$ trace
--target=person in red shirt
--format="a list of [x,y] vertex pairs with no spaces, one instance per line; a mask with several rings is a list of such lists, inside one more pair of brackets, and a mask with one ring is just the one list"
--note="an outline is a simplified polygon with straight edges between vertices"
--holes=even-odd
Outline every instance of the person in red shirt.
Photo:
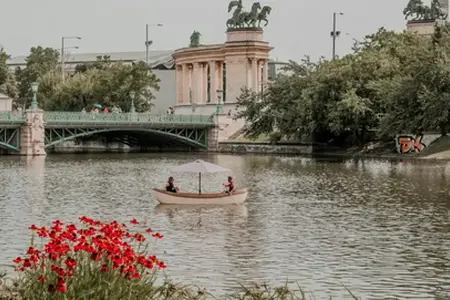
[[233,176],[228,176],[227,183],[224,184],[224,185],[226,188],[224,192],[230,194],[234,193],[236,190],[236,185],[232,177]]

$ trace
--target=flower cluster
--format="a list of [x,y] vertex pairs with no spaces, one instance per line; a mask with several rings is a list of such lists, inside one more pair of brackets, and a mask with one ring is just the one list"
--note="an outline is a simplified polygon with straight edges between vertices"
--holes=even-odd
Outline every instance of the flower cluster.
[[[48,240],[43,249],[29,248],[24,257],[19,257],[14,260],[18,272],[27,272],[34,271],[37,280],[45,284],[49,292],[66,292],[68,282],[88,267],[90,271],[119,274],[127,280],[141,279],[144,273],[148,274],[149,270],[166,268],[166,264],[155,256],[147,256],[134,250],[132,243],[140,244],[146,241],[146,237],[140,233],[131,233],[127,226],[116,221],[105,223],[85,217],[80,217],[81,227],[74,224],[65,225],[57,219],[50,228],[33,226],[29,228],[38,236]],[[155,233],[149,228],[144,231],[161,240],[164,236],[157,232]],[[130,223],[134,225],[141,224],[134,218]]]

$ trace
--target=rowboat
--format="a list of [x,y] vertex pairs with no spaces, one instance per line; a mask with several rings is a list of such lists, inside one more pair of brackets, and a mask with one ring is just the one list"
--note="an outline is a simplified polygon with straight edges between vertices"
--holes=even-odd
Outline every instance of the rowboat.
[[157,201],[162,204],[170,204],[193,205],[219,205],[240,204],[244,203],[247,197],[248,193],[247,189],[236,190],[233,194],[223,193],[182,193],[180,192],[176,193],[168,192],[163,189],[153,188],[153,194]]
[[214,164],[200,160],[196,160],[196,161],[179,166],[171,169],[172,172],[198,173],[199,177],[198,188],[198,193],[193,193],[179,192],[175,193],[169,192],[164,189],[154,188],[152,192],[157,201],[161,204],[198,205],[215,205],[240,204],[244,203],[247,198],[248,193],[247,189],[238,190],[230,194],[225,192],[217,193],[202,193],[202,173],[208,173],[231,172],[230,170]]

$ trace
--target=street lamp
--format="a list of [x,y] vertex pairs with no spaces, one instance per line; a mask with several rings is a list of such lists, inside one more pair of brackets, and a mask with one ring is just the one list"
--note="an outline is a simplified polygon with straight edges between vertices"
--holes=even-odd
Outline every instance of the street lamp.
[[[64,50],[66,49],[65,46],[65,40],[72,39],[82,40],[81,39],[81,37],[77,36],[69,36],[65,37],[62,37],[61,42],[62,42],[61,51],[61,66],[62,78],[64,82],[65,77],[64,70]],[[75,48],[78,49],[78,47]]]
[[130,92],[131,102],[131,106],[130,111],[131,113],[135,113],[135,108],[134,101],[136,93],[133,91]]
[[330,34],[332,38],[332,59],[333,61],[336,57],[336,38],[341,35],[340,34],[341,32],[336,30],[337,15],[341,15],[342,17],[343,13],[342,12],[336,13],[338,12],[333,12],[333,29],[331,33]]
[[39,84],[37,82],[33,82],[32,84],[31,82],[31,88],[33,95],[31,105],[31,110],[34,111],[37,109],[37,96],[38,88]]
[[149,65],[149,48],[153,42],[154,41],[149,41],[149,27],[161,27],[164,25],[160,23],[156,24],[146,24],[146,38],[145,42],[146,50],[146,64]]

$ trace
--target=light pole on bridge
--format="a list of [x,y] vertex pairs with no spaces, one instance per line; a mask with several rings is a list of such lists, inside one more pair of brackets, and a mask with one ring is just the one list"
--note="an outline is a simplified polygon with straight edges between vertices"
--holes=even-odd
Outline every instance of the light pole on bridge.
[[135,113],[135,108],[134,101],[136,93],[133,91],[131,91],[130,94],[131,102],[131,106],[130,111],[131,113]]
[[37,109],[37,104],[38,106],[37,100],[37,96],[38,88],[39,84],[37,82],[33,82],[32,84],[31,82],[31,88],[33,95],[31,105],[31,110],[34,111]]

